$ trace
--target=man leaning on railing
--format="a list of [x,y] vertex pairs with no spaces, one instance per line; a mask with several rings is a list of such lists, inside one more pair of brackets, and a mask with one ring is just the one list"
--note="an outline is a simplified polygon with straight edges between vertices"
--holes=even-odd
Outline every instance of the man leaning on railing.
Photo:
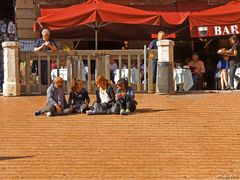
[[[50,31],[47,29],[43,29],[42,32],[42,38],[36,40],[34,44],[34,51],[56,51],[57,49],[56,43],[52,40],[50,38]],[[41,60],[41,84],[46,85],[47,85],[48,78],[47,69],[48,69],[47,60]],[[32,73],[35,73],[38,77],[38,61],[36,60],[34,60],[32,66]]]
[[44,29],[42,32],[42,38],[38,39],[37,40],[34,44],[34,51],[55,51],[57,50],[56,43],[52,40],[50,38],[50,31],[48,29]]

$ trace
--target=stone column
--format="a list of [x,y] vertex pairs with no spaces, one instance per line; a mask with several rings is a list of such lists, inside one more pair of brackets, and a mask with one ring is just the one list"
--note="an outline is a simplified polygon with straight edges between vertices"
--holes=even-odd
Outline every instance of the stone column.
[[173,70],[174,55],[173,53],[174,41],[168,40],[162,40],[157,42],[158,48],[158,59],[157,70],[156,89],[156,93],[165,94],[171,94],[175,92],[174,89]]
[[4,42],[3,41],[2,46],[4,50],[3,52],[4,58],[4,77],[3,92],[3,96],[19,96],[20,94],[19,74],[19,58],[18,54],[19,50],[19,43],[17,42],[10,41],[8,42]]

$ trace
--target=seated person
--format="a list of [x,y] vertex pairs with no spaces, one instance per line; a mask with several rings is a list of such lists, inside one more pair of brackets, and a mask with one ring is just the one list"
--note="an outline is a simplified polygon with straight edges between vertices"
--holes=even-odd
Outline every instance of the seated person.
[[217,65],[217,69],[219,70],[220,76],[221,88],[222,90],[227,89],[229,89],[228,80],[228,71],[230,67],[229,63],[228,59],[229,61],[229,56],[227,55],[223,55],[221,59],[219,61]]
[[47,113],[48,118],[49,117],[55,115],[62,115],[69,114],[70,112],[69,108],[68,108],[64,93],[63,86],[63,79],[60,77],[56,77],[53,83],[48,87],[47,92],[47,101],[46,108],[43,109],[35,112],[35,116],[37,116]]
[[[142,84],[144,84],[144,64],[143,62],[140,66],[140,76]],[[146,63],[146,79],[148,75],[148,68]]]
[[203,61],[200,60],[198,54],[196,52],[192,54],[192,59],[188,64],[188,65],[190,68],[192,72],[193,83],[193,87],[191,89],[193,90],[202,89],[201,83],[202,85],[202,79],[205,72],[205,67]]
[[131,113],[129,112],[134,112],[136,109],[137,102],[134,100],[135,96],[134,89],[132,87],[128,86],[128,81],[125,79],[120,79],[117,83],[117,87],[118,87],[116,95],[116,106],[118,106],[120,110],[120,114],[123,115],[127,115]]
[[57,69],[57,64],[56,60],[52,60],[51,65],[51,69]]
[[118,65],[117,64],[113,58],[111,58],[110,61],[110,80],[114,83],[115,83],[114,80],[114,72],[117,68],[118,70]]
[[123,60],[122,63],[122,69],[128,69],[128,62],[125,60]]
[[87,111],[89,109],[89,105],[90,99],[88,93],[88,91],[83,87],[83,83],[82,80],[76,80],[74,79],[72,83],[71,91],[70,91],[68,103],[70,108],[70,112],[81,113],[86,113],[86,109]]
[[113,88],[110,84],[107,79],[106,79],[101,75],[97,77],[96,82],[97,87],[96,94],[96,101],[93,106],[93,110],[90,110],[86,111],[87,116],[88,115],[93,114],[106,114],[110,112],[113,105],[114,105],[115,101],[115,93]]

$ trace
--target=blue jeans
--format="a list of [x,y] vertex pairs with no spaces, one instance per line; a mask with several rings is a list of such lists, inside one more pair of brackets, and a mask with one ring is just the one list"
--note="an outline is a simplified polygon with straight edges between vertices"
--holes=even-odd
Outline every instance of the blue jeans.
[[73,104],[73,108],[74,112],[81,113],[81,112],[83,113],[87,112],[85,111],[89,109],[88,104],[84,103],[85,102],[79,103],[77,103],[77,102]]
[[157,64],[158,60],[157,59],[153,59],[152,62],[152,73],[153,83],[156,83],[157,69]]
[[198,86],[198,82],[200,78],[200,76],[196,74],[192,74],[193,83],[193,87],[192,85],[191,90],[197,90]]

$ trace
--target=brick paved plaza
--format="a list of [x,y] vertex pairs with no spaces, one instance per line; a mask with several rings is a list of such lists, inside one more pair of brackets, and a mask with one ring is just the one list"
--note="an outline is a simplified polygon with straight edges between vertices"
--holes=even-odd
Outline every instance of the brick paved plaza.
[[0,97],[0,136],[1,140],[0,153],[0,180],[25,179],[31,180],[38,179],[84,179],[88,180],[93,179],[126,180],[130,179],[163,180],[172,180],[176,179],[189,180],[240,179],[240,92],[226,92],[224,93],[214,93],[182,94],[169,96],[165,95],[159,95],[137,94],[138,109],[135,114],[128,116],[106,115],[97,116],[75,115],[48,118],[44,116],[37,117],[33,116],[33,112],[45,104],[46,96]]

